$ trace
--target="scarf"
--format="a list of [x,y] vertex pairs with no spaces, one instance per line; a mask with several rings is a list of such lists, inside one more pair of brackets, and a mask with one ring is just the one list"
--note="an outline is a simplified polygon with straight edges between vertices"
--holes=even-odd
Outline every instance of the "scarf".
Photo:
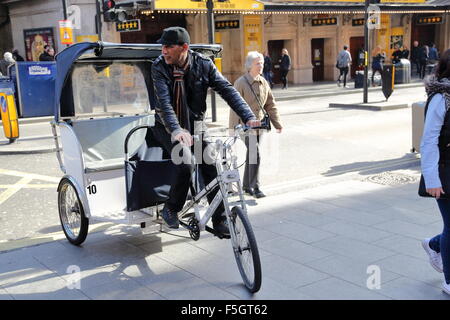
[[190,65],[190,55],[189,53],[185,63],[182,67],[174,65],[173,71],[174,83],[174,110],[179,122],[180,126],[184,129],[190,132],[190,122],[189,111],[187,103],[185,85],[184,80],[184,76]]
[[429,98],[430,96],[435,94],[438,93],[442,94],[444,98],[446,106],[446,110],[450,110],[450,79],[446,78],[439,80],[435,76],[431,76],[426,80],[425,85],[426,92]]

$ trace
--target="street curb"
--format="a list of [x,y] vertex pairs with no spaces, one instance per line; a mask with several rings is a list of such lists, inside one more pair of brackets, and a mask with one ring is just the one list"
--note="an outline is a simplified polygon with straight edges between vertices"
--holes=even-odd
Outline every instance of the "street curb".
[[56,151],[56,146],[46,146],[44,147],[38,148],[34,148],[22,150],[1,150],[0,148],[0,155],[9,155],[28,154],[36,154],[51,153]]
[[380,105],[363,104],[365,103],[357,104],[348,104],[330,103],[328,108],[339,108],[358,109],[365,110],[382,111],[400,109],[409,107],[409,105],[404,103],[400,104],[394,104],[382,106]]

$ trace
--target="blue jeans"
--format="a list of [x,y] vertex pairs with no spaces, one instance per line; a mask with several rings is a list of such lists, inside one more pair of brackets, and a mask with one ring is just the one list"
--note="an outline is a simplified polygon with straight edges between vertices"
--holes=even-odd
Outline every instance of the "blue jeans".
[[267,71],[269,72],[264,72],[263,75],[265,79],[266,79],[270,86],[272,86],[273,82],[272,81],[271,71]]
[[443,270],[446,282],[448,285],[450,282],[450,200],[438,199],[437,201],[443,220],[444,228],[443,226],[443,231],[441,234],[437,235],[430,240],[429,245],[431,249],[441,254],[443,265]]

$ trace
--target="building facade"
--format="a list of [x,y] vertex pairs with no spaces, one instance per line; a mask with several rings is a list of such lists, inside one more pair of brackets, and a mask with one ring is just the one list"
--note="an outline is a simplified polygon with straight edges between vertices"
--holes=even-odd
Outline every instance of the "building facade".
[[[238,78],[244,71],[243,65],[247,52],[253,50],[262,52],[267,51],[274,62],[275,81],[279,80],[279,61],[282,49],[286,48],[291,56],[292,66],[289,76],[290,83],[308,83],[319,81],[336,79],[336,56],[344,45],[348,45],[353,58],[352,75],[358,68],[359,50],[364,46],[364,6],[360,0],[354,2],[295,1],[286,2],[277,0],[263,2],[263,11],[240,10],[232,4],[258,2],[251,0],[229,0],[219,4],[229,7],[216,12],[214,16],[215,42],[223,45],[222,68],[224,75],[232,81]],[[440,52],[450,47],[450,3],[446,0],[430,0],[420,3],[415,0],[402,0],[404,3],[380,3],[381,12],[379,29],[369,30],[370,48],[380,45],[389,58],[396,45],[411,48],[413,41],[417,40],[421,45],[435,43]],[[140,31],[119,31],[116,22],[102,22],[102,40],[111,42],[146,43],[155,42],[160,36],[164,28],[175,25],[186,27],[190,32],[193,43],[208,43],[208,24],[205,6],[198,1],[178,0],[179,3],[190,2],[191,7],[183,7],[168,9],[155,8],[151,1],[134,1],[116,0],[117,8],[123,6],[127,11],[129,19],[140,19]],[[2,29],[2,14],[0,14],[0,38],[10,30],[10,46],[18,48],[20,52],[27,53],[27,59],[34,57],[30,50],[33,31],[42,29],[51,34],[52,45],[59,51],[63,49],[58,29],[58,21],[63,19],[62,0],[0,0],[0,6],[7,7],[9,23],[4,24]],[[95,21],[96,8],[94,0],[66,0],[67,6],[78,6],[81,14],[79,28],[74,30],[76,41],[94,40],[97,33]],[[44,34],[44,42],[49,40]],[[8,45],[0,43],[4,48]]]

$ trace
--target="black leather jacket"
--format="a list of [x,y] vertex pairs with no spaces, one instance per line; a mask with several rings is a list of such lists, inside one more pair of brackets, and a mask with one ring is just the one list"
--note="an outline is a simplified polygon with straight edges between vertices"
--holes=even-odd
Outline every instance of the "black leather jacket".
[[[190,116],[191,121],[203,121],[206,108],[207,89],[210,87],[220,94],[220,95],[240,117],[245,124],[248,120],[257,119],[250,108],[229,81],[225,79],[217,69],[211,59],[190,50],[191,57],[192,57],[190,66],[184,77],[186,93],[187,103],[191,111]],[[172,73],[174,68],[166,63],[162,55],[154,61],[152,68],[152,77],[155,94],[155,100],[156,121],[161,122],[169,133],[173,133],[181,129],[173,107],[173,95],[174,79]],[[192,124],[190,128],[195,128]]]

